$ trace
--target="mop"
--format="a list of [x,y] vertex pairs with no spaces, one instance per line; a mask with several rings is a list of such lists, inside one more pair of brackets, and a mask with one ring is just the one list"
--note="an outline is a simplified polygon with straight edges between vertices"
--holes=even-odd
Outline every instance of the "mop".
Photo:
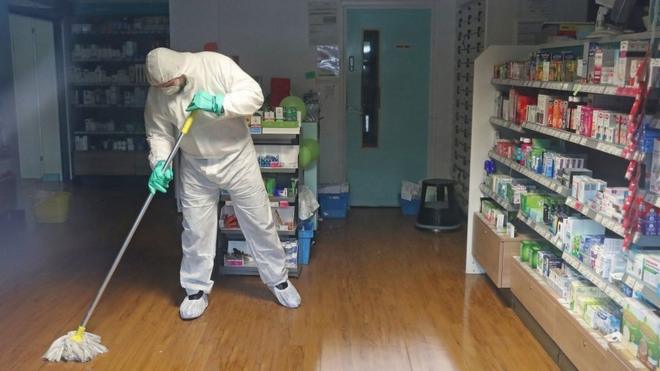
[[[101,342],[101,337],[92,333],[86,332],[86,326],[101,298],[121,259],[131,241],[134,234],[151,202],[154,197],[155,193],[150,193],[145,202],[114,261],[95,297],[78,328],[55,340],[43,356],[47,360],[52,362],[67,361],[87,362],[100,354],[107,352],[108,350]],[[167,159],[163,168],[167,169],[170,165],[179,148],[183,138],[189,131],[193,123],[194,111],[186,119],[174,146]]]

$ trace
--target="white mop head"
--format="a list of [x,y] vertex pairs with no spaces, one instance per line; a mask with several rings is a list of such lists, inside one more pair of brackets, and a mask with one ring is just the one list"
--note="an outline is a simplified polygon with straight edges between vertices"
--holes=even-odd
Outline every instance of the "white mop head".
[[66,361],[85,362],[89,361],[98,355],[109,351],[105,346],[101,344],[101,337],[94,334],[85,332],[84,327],[80,327],[77,331],[71,331],[66,335],[55,340],[43,357],[49,361],[54,362]]

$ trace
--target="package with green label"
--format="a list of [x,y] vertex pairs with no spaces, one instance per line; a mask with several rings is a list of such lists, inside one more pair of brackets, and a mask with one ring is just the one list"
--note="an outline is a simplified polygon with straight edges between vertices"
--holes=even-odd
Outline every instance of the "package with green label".
[[622,342],[626,349],[633,354],[638,354],[638,350],[642,336],[641,327],[646,317],[647,313],[651,312],[651,310],[639,301],[629,301],[625,306],[623,310],[622,321],[622,330],[623,338]]
[[640,338],[637,355],[641,362],[653,370],[657,369],[659,363],[660,351],[658,342],[659,340],[658,336],[660,332],[660,318],[655,311],[647,311],[645,318],[640,324]]
[[520,244],[520,260],[521,262],[530,263],[531,247],[537,243],[534,241],[523,240]]
[[591,282],[586,279],[582,277],[573,281],[572,280],[570,287],[571,291],[570,300],[570,308],[575,312],[581,314],[576,308],[576,303],[578,299],[583,297],[592,298],[600,297],[604,296],[601,290],[594,286]]

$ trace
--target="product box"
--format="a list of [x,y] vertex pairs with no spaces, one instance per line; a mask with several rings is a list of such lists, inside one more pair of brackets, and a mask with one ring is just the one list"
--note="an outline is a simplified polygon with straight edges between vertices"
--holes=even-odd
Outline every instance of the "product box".
[[652,163],[650,175],[649,186],[650,191],[656,194],[660,194],[660,139],[654,139],[653,150]]
[[618,56],[618,60],[616,64],[614,83],[618,86],[635,86],[637,67],[640,61],[644,58],[648,45],[648,41],[628,40],[621,41]]
[[548,77],[548,81],[560,81],[563,73],[562,67],[563,57],[561,52],[555,52],[551,53],[549,70]]
[[622,314],[620,310],[612,306],[602,306],[595,311],[594,316],[594,328],[604,335],[608,335],[612,333],[620,331],[621,327],[621,318]]
[[622,343],[629,352],[636,355],[639,347],[642,335],[641,332],[641,326],[647,314],[650,310],[640,302],[636,301],[628,301],[623,309],[622,322]]
[[660,256],[656,255],[648,255],[644,257],[643,267],[642,280],[646,283],[650,285],[653,289],[657,290],[658,285],[660,282]]
[[564,245],[571,247],[577,244],[577,247],[571,253],[576,256],[575,252],[579,251],[579,247],[581,240],[581,236],[586,235],[605,235],[605,228],[600,224],[591,219],[580,217],[575,217],[571,216],[564,219],[560,233],[561,239]]
[[612,49],[597,48],[594,53],[594,65],[593,78],[592,83],[597,84],[601,83],[603,79],[603,73],[607,74],[605,69],[610,68],[614,69],[615,61],[615,56],[616,50]]
[[594,78],[594,74],[595,58],[596,51],[599,47],[599,43],[589,42],[585,42],[583,50],[583,58],[585,58],[586,72],[586,82],[593,83]]
[[574,53],[570,51],[565,51],[567,52],[563,52],[563,73],[561,81],[572,82],[576,80],[577,76],[578,61]]
[[541,52],[540,56],[542,69],[542,75],[540,80],[545,81],[549,81],[550,76],[551,62],[551,53],[546,51],[542,52]]

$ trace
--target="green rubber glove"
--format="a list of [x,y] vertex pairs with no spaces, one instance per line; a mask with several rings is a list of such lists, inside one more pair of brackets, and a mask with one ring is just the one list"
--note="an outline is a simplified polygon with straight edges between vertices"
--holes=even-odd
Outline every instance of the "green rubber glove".
[[158,192],[166,193],[170,182],[173,178],[173,172],[172,168],[164,169],[165,161],[162,160],[157,162],[150,176],[148,183],[148,187],[151,194],[155,194],[157,190]]
[[204,92],[197,92],[193,97],[191,102],[185,111],[203,110],[208,112],[215,113],[218,117],[223,111],[224,113],[223,106],[224,95],[214,95]]

